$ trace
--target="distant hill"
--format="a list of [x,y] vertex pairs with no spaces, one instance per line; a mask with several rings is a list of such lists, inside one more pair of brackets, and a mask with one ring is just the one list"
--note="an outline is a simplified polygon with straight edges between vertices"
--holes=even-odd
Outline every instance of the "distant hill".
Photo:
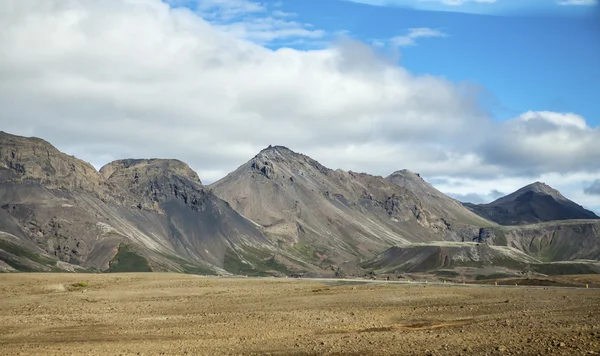
[[477,204],[465,203],[464,205],[480,216],[502,225],[520,225],[551,221],[579,219],[600,219],[597,215],[563,196],[560,192],[545,184],[540,182],[535,182],[520,189],[489,204]]

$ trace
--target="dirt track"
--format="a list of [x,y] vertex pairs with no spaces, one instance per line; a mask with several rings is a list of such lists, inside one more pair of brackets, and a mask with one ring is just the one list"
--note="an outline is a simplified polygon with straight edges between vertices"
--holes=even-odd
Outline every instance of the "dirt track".
[[[79,355],[83,354],[140,355],[292,354],[479,355],[534,355],[541,354],[574,355],[597,354],[600,350],[600,290],[567,290],[528,288],[423,286],[411,285],[337,285],[299,280],[241,279],[219,279],[170,274],[81,275],[69,274],[2,274],[0,280],[0,354]],[[87,282],[89,287],[71,286],[75,282]]]

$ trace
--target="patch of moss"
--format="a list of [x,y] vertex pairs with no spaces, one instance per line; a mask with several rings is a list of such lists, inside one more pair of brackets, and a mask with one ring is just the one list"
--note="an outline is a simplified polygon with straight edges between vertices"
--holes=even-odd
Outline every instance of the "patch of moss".
[[494,258],[492,263],[491,264],[495,266],[501,266],[513,269],[518,270],[522,269],[528,266],[528,264],[514,259],[501,257],[499,258]]
[[479,281],[482,280],[486,280],[501,279],[506,278],[514,276],[513,275],[502,273],[492,273],[494,274],[484,275],[477,275],[475,279]]
[[17,244],[4,240],[0,240],[0,249],[1,249],[15,256],[19,257],[23,257],[35,262],[45,265],[51,264],[53,265],[57,262],[51,258],[29,251],[21,246]]
[[270,276],[280,274],[290,274],[294,272],[287,269],[287,267],[277,262],[274,257],[270,256],[270,252],[252,248],[245,247],[245,253],[243,253],[241,257],[234,251],[232,249],[228,249],[225,255],[224,262],[224,268],[229,272],[236,274],[240,274],[252,276]]
[[194,264],[189,261],[173,255],[161,254],[166,258],[178,264],[181,268],[184,273],[188,274],[207,275],[216,275],[216,272],[210,268],[199,265]]
[[563,275],[586,274],[595,274],[596,272],[589,266],[584,264],[578,263],[546,263],[542,264],[535,264],[530,267],[536,272],[548,275]]
[[224,269],[231,273],[240,274],[245,271],[251,270],[252,268],[239,258],[239,257],[233,250],[229,249],[225,252],[224,261]]
[[119,246],[118,251],[114,258],[109,262],[109,268],[106,272],[110,273],[125,272],[152,272],[147,260],[143,257],[135,252],[130,246],[121,244]]
[[32,266],[25,264],[19,262],[19,261],[11,259],[4,259],[3,261],[11,267],[16,270],[22,272],[39,272],[39,270],[32,267]]
[[450,267],[449,265],[445,266],[442,256],[440,248],[436,248],[435,252],[431,254],[419,264],[417,268],[412,269],[411,272],[423,272],[432,271],[442,267]]
[[214,270],[196,265],[190,264],[183,264],[179,266],[183,267],[182,268],[184,273],[188,274],[205,275],[215,275],[217,274]]
[[501,246],[507,246],[508,242],[504,231],[500,229],[494,231],[494,236],[495,244]]
[[454,271],[446,270],[440,270],[434,272],[435,275],[443,277],[458,277],[460,274]]

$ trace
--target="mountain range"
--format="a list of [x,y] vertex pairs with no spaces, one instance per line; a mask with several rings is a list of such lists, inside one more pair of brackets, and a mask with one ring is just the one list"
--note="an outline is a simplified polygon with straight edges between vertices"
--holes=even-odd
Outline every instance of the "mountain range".
[[542,183],[535,183],[492,203],[483,205],[464,204],[445,195],[414,173],[403,169],[385,177],[327,168],[313,159],[282,146],[270,146],[217,182],[206,186],[188,165],[176,159],[128,159],[111,162],[98,171],[88,163],[63,153],[42,139],[22,137],[0,132],[0,271],[167,271],[204,274],[358,276],[370,273],[451,272],[476,274],[490,268],[519,273],[525,270],[537,273],[579,273],[600,272],[600,221],[598,217]]

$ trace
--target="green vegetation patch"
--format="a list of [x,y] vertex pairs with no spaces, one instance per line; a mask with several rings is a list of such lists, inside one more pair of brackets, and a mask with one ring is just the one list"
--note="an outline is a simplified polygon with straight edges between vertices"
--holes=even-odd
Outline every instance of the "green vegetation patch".
[[563,275],[586,274],[594,274],[596,273],[593,268],[585,264],[579,263],[547,263],[543,264],[532,264],[531,267],[536,272],[548,275]]
[[29,251],[21,246],[17,244],[4,240],[0,240],[0,249],[1,249],[18,257],[24,257],[30,260],[44,265],[57,263],[51,258]]
[[191,262],[176,256],[164,254],[161,255],[174,262],[180,266],[183,272],[187,274],[206,275],[218,275],[215,271],[207,267],[191,263]]
[[33,262],[39,263],[39,264],[50,267],[52,271],[63,271],[56,268],[55,265],[57,261],[49,257],[32,252],[17,244],[4,240],[0,240],[0,248],[8,253],[9,253],[16,257],[10,258],[10,257],[2,260],[17,271],[26,272],[34,272],[43,270],[44,269],[36,268],[23,261],[19,261],[19,258],[27,259]]
[[269,251],[265,251],[253,248],[245,247],[245,253],[243,253],[241,257],[232,249],[228,249],[224,258],[224,269],[232,273],[253,276],[270,276],[280,274],[288,275],[295,272],[290,270],[284,265],[276,261]]
[[113,259],[109,262],[109,268],[106,272],[112,273],[123,272],[152,272],[147,260],[142,256],[135,252],[130,246],[121,244],[118,249],[118,252]]
[[445,277],[449,277],[451,278],[460,276],[460,274],[454,271],[448,270],[439,270],[434,272],[434,273],[436,276]]
[[501,246],[507,246],[508,244],[507,237],[506,239],[505,231],[501,229],[496,229],[498,230],[494,230],[494,236],[495,244]]
[[478,281],[483,280],[488,280],[501,279],[505,278],[514,277],[514,275],[505,273],[492,273],[494,274],[484,275],[479,275],[474,278]]

